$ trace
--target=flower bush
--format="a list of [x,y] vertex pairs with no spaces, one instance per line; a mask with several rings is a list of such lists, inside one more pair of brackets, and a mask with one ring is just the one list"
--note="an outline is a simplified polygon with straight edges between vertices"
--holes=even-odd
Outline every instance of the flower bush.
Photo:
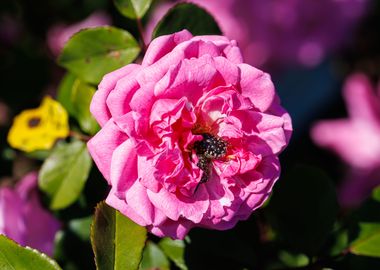
[[[371,0],[266,0],[186,1],[118,0],[76,1],[37,1],[17,0],[0,6],[0,82],[0,219],[0,269],[86,270],[123,269],[137,270],[202,269],[260,269],[264,270],[295,269],[380,269],[379,231],[380,223],[379,101],[373,82],[379,80],[378,32],[380,4]],[[340,82],[347,79],[343,91],[349,115],[347,119],[320,121],[311,130],[312,139],[320,146],[334,151],[344,161],[316,146],[308,136],[311,121],[345,115],[344,105],[338,97]]]
[[[147,226],[151,232],[161,237],[169,235],[174,238],[184,238],[191,227],[198,226],[215,229],[230,229],[237,221],[245,219],[268,198],[273,185],[279,176],[280,166],[277,156],[288,143],[292,131],[290,117],[280,105],[269,75],[243,62],[240,51],[235,42],[221,36],[192,36],[187,30],[160,37],[152,41],[141,64],[128,65],[105,76],[100,84],[91,104],[91,111],[102,127],[101,131],[89,141],[88,148],[94,160],[112,188],[106,202],[142,226]],[[216,138],[224,142],[227,149],[215,143]],[[208,151],[209,155],[203,164],[203,154]],[[201,143],[204,151],[197,149],[196,143]],[[220,157],[212,151],[221,152]]]
[[15,188],[7,187],[0,187],[0,233],[5,235],[22,245],[27,245],[37,249],[51,256],[53,253],[55,234],[60,229],[61,225],[58,220],[53,217],[54,216],[42,207],[38,194],[37,183],[37,172],[31,172],[21,179]]
[[[353,0],[343,1],[321,0],[317,1],[309,0],[287,0],[283,1],[273,0],[262,1],[258,0],[225,0],[222,5],[219,0],[192,0],[183,2],[191,2],[199,5],[214,15],[223,32],[228,38],[237,40],[247,63],[260,67],[285,67],[293,65],[298,65],[310,67],[320,64],[326,56],[344,46],[349,40],[356,25],[368,9],[369,1]],[[153,30],[155,25],[173,4],[164,1],[155,11],[148,26],[147,37]]]
[[380,184],[379,176],[380,160],[380,139],[378,135],[380,131],[380,100],[378,95],[376,95],[375,90],[370,81],[364,74],[353,74],[347,78],[344,88],[344,96],[349,114],[349,119],[327,120],[321,121],[316,123],[311,131],[312,139],[320,146],[332,150],[338,154],[345,162],[351,166],[351,171],[346,180],[342,184],[339,191],[340,199],[341,203],[346,206],[358,205],[368,196],[373,188]]

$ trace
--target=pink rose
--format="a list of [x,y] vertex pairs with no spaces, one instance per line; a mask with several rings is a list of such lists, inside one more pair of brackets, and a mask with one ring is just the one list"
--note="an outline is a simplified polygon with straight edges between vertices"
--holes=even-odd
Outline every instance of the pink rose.
[[60,224],[49,212],[44,209],[40,203],[37,188],[37,172],[33,172],[28,174],[18,183],[14,189],[7,187],[0,188],[0,234],[3,234],[24,246],[29,246],[45,253],[50,256],[53,254],[55,233],[60,229]]
[[[175,2],[192,2],[204,8],[212,14],[226,36],[231,39],[235,39],[239,44],[247,63],[257,66],[273,67],[300,64],[304,66],[314,66],[320,63],[329,54],[340,48],[349,40],[359,20],[365,12],[370,1],[366,0],[347,0],[341,1],[331,0],[229,0],[179,0]],[[156,24],[173,4],[164,3],[159,5],[153,13],[147,28],[149,37]]]
[[91,111],[103,129],[88,142],[89,152],[112,188],[106,202],[142,226],[146,226],[155,235],[182,239],[193,226],[223,230],[231,228],[240,220],[244,220],[267,199],[280,172],[280,165],[277,155],[287,146],[292,130],[290,117],[280,105],[269,75],[243,62],[241,53],[235,42],[221,36],[193,36],[186,30],[157,38],[151,42],[141,65],[130,64],[105,76],[100,84],[91,104]]
[[71,25],[62,24],[62,23],[55,25],[49,30],[47,36],[47,40],[48,46],[54,56],[58,56],[68,39],[69,40],[72,35],[81,30],[87,28],[91,28],[106,25],[110,25],[111,21],[110,17],[104,12],[99,11],[95,12],[90,16],[82,21]]
[[347,206],[357,205],[368,195],[373,187],[380,184],[380,96],[380,86],[375,95],[375,90],[368,78],[362,74],[353,74],[347,79],[343,92],[350,118],[346,119],[321,121],[315,124],[311,132],[312,138],[318,145],[332,150],[338,154],[341,158],[351,166],[351,171],[349,176],[343,183],[339,191],[339,197],[342,205]]

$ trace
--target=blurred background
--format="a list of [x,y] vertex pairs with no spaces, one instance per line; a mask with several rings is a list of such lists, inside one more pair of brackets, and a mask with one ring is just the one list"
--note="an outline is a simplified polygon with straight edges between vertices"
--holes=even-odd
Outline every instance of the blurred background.
[[[226,35],[240,44],[247,62],[271,74],[282,103],[292,116],[294,132],[290,145],[281,156],[284,179],[298,165],[307,165],[322,171],[332,179],[337,191],[341,208],[339,215],[344,216],[360,208],[374,187],[380,184],[380,106],[379,86],[380,64],[380,0],[259,0],[194,0],[213,15]],[[59,0],[51,1],[7,0],[0,3],[0,186],[15,182],[28,172],[37,168],[42,163],[10,148],[6,139],[13,117],[25,109],[37,107],[46,94],[54,96],[64,72],[55,62],[65,41],[74,33],[82,28],[108,24],[126,29],[137,37],[136,23],[119,15],[111,0]],[[240,224],[233,230],[226,232],[195,230],[189,235],[192,241],[186,254],[190,269],[221,269],[241,269],[245,266],[256,265],[262,251],[255,250],[255,244],[247,246],[247,239],[256,243],[262,235],[252,228],[257,225],[258,214],[249,221]],[[93,170],[82,201],[57,214],[63,220],[90,215],[96,202],[104,198],[107,188],[99,173]],[[91,269],[93,260],[89,244],[74,235],[66,235],[62,245],[75,246],[69,254],[61,254],[61,258],[70,257],[78,269]],[[335,265],[336,269],[380,269],[380,260],[367,257],[348,256],[345,260]],[[148,39],[155,24],[174,2],[156,1],[143,21]],[[366,211],[366,216],[380,220],[380,207]],[[336,119],[355,120],[355,124],[334,125]],[[370,160],[364,164],[351,160],[350,155],[362,160]],[[219,262],[209,268],[208,261]],[[81,248],[87,252],[75,254]],[[220,245],[229,247],[220,251]]]

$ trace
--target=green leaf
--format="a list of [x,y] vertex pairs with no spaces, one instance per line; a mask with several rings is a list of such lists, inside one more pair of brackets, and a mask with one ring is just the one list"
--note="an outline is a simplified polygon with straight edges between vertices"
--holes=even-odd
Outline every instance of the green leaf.
[[137,57],[140,51],[139,45],[130,33],[124,30],[117,28],[108,26],[104,26],[80,31],[72,36],[63,49],[58,61],[60,65],[66,68],[75,75],[82,80],[89,83],[98,84],[104,75],[114,70],[130,63]]
[[68,112],[71,116],[75,115],[75,110],[72,101],[72,90],[74,83],[77,79],[77,77],[71,73],[67,72],[65,75],[62,79],[58,87],[57,95],[57,99]]
[[146,245],[145,250],[144,248],[143,256],[140,267],[140,270],[149,270],[153,269],[166,270],[170,270],[170,263],[169,261],[161,249],[154,243],[149,241]]
[[74,117],[78,122],[82,130],[87,133],[91,135],[95,134],[99,130],[99,126],[89,110],[92,98],[96,90],[94,87],[78,79],[71,73],[67,73],[62,80],[58,90],[58,94],[57,99],[62,104],[72,117]]
[[376,187],[373,191],[372,196],[373,199],[379,202],[380,202],[380,186]]
[[92,135],[96,133],[99,129],[99,126],[89,110],[92,98],[96,90],[95,88],[79,80],[76,80],[73,85],[72,92],[72,100],[75,112],[75,116],[79,123],[82,130]]
[[180,3],[171,8],[168,12],[158,24],[154,30],[153,34],[153,38],[164,35],[170,34],[186,29],[190,31],[194,35],[221,35],[222,33],[217,23],[211,15],[205,10],[198,6],[194,4],[188,3]]
[[121,14],[131,19],[142,18],[148,10],[152,2],[152,0],[114,0],[114,3],[117,8]]
[[94,220],[91,227],[91,242],[95,256],[95,260],[98,270],[106,270],[110,269],[119,270],[137,270],[141,261],[144,247],[147,236],[147,232],[145,228],[136,224],[113,208],[101,201],[96,208]]
[[341,230],[335,231],[331,237],[332,242],[329,248],[329,254],[332,256],[339,256],[339,254],[342,254],[347,248],[349,244],[349,234],[348,230],[344,229],[346,230]]
[[34,249],[27,247],[23,247],[19,245],[15,242],[9,239],[3,235],[0,235],[0,269],[5,270],[57,270],[61,269],[55,261],[50,258],[46,255]]
[[96,89],[92,86],[78,79],[71,73],[67,73],[63,78],[60,85],[58,89],[58,93],[57,100],[62,104],[72,117],[74,117],[78,122],[82,130],[88,134],[93,135],[99,131],[99,126],[95,119],[92,115],[90,111],[90,106],[92,98],[95,93]]
[[176,266],[182,270],[186,270],[188,269],[185,263],[184,256],[185,248],[185,244],[183,240],[173,240],[169,238],[163,238],[159,243],[159,245],[164,252],[176,265]]
[[359,234],[356,240],[352,242],[349,248],[349,251],[354,254],[359,255],[375,257],[380,257],[380,223],[363,223],[365,222],[359,224]]
[[64,143],[58,144],[43,164],[39,174],[39,188],[49,195],[50,199],[50,208],[54,210],[65,208],[77,200],[87,180],[91,168],[92,162],[86,147],[86,144],[80,141],[75,141],[71,143]]
[[288,175],[280,180],[276,186],[272,196],[271,201],[268,206],[269,214],[269,219],[280,240],[290,249],[298,253],[304,253],[308,255],[313,255],[318,252],[326,240],[333,227],[337,214],[338,206],[334,187],[331,180],[321,170],[306,166],[298,166]]
[[26,156],[30,158],[38,160],[43,161],[50,155],[51,151],[49,150],[35,150],[35,151],[27,153],[25,153],[25,157]]
[[88,241],[90,238],[90,229],[93,218],[93,216],[87,216],[89,217],[80,218],[71,220],[69,223],[69,229],[77,236],[83,241]]
[[284,250],[279,252],[279,257],[282,263],[283,263],[288,267],[303,267],[309,264],[309,258],[304,254],[294,254]]

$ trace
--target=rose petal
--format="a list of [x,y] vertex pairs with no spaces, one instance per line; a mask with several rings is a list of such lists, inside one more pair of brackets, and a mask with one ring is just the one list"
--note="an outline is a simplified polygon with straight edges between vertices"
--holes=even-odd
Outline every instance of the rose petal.
[[210,206],[205,216],[209,219],[213,220],[214,219],[220,219],[226,215],[226,208],[231,206],[232,202],[235,198],[235,195],[221,182],[226,181],[220,178],[217,174],[213,173],[210,178],[208,182],[204,184],[207,190],[209,197],[210,202]]
[[[186,97],[182,97],[180,100],[172,99],[160,99],[155,102],[152,107],[150,114],[150,126],[156,122],[164,122],[165,124],[164,126],[171,126],[179,120],[181,120],[181,127],[185,129],[190,128],[195,124],[196,117],[192,111],[193,110],[192,105],[188,102]],[[159,126],[163,127],[163,125]]]
[[233,176],[237,174],[243,174],[250,171],[254,170],[261,161],[262,160],[261,156],[256,156],[252,153],[243,149],[237,149],[233,154],[228,156],[226,161],[214,161],[214,165],[215,165],[219,174],[225,177],[229,177]]
[[250,98],[255,107],[262,112],[264,112],[269,108],[273,101],[275,97],[275,93],[274,86],[271,80],[270,75],[249,65],[245,64],[239,64],[238,66],[241,72],[241,78],[240,85],[243,96]]
[[263,158],[260,163],[255,170],[251,170],[245,173],[240,175],[237,179],[241,185],[242,188],[250,193],[257,194],[262,193],[266,193],[270,192],[275,182],[278,180],[280,172],[280,166],[278,158],[275,156],[269,156]]
[[185,96],[194,105],[206,89],[212,89],[218,74],[217,70],[207,62],[206,58],[202,59],[186,59],[182,61],[176,66],[172,66],[166,75],[155,85],[154,94],[157,97],[162,99],[164,98],[179,99]]
[[112,155],[110,174],[110,181],[114,190],[115,194],[124,200],[124,194],[126,190],[130,188],[134,181],[138,180],[137,163],[137,155],[136,151],[135,146],[130,139],[127,139],[115,149]]
[[199,40],[211,42],[217,46],[218,46],[221,51],[223,51],[223,56],[227,58],[230,61],[235,64],[239,64],[243,62],[243,59],[242,54],[235,40],[231,40],[223,36],[209,35],[207,36],[196,36],[191,39],[194,40]]
[[288,138],[286,136],[284,129],[284,118],[269,114],[256,112],[252,111],[237,111],[230,114],[237,118],[243,123],[242,130],[248,138],[248,144],[249,150],[256,154],[265,156],[279,153],[286,147]]
[[[279,159],[275,156],[264,158],[257,171],[261,171],[261,175],[255,174],[246,174],[241,178],[244,182],[248,184],[247,188],[253,190],[253,193],[249,192],[244,192],[248,195],[244,201],[240,204],[240,208],[236,210],[235,214],[232,219],[227,222],[220,222],[218,229],[228,229],[234,226],[240,220],[246,220],[250,216],[253,211],[261,206],[266,200],[269,196],[273,186],[279,177],[280,170]],[[260,176],[260,179],[256,178]]]
[[147,195],[147,189],[142,185],[141,185],[139,181],[134,181],[131,187],[127,190],[125,195],[127,203],[132,210],[139,213],[141,217],[145,220],[147,224],[161,224],[165,219],[166,221],[166,216],[160,211],[156,211],[156,208],[152,204],[150,200]]
[[184,239],[186,235],[187,235],[189,231],[194,225],[194,223],[185,219],[181,218],[179,220],[175,221],[173,221],[169,219],[158,227],[152,226],[149,227],[150,231],[154,234],[160,237],[170,236],[173,239]]
[[154,162],[153,158],[148,158],[143,156],[139,156],[138,159],[138,164],[139,180],[144,187],[156,193],[159,191],[162,186],[163,183],[156,180],[154,175],[155,171]]
[[127,135],[120,130],[118,126],[114,122],[111,118],[102,128],[92,139],[88,141],[87,145],[89,152],[97,166],[110,185],[110,170],[112,158],[113,151],[121,144],[128,139]]
[[133,65],[136,67],[129,74],[125,75],[117,81],[116,85],[113,91],[109,93],[109,94],[106,100],[107,106],[109,110],[112,117],[116,118],[124,114],[128,113],[131,109],[129,104],[133,96],[140,87],[135,77],[139,72],[141,70],[141,66],[137,65]]
[[282,118],[284,122],[283,124],[284,134],[285,132],[286,143],[288,144],[290,140],[292,133],[293,130],[292,125],[292,121],[290,116],[285,109],[280,106],[280,101],[277,95],[276,95],[275,99],[270,108],[268,109],[267,114],[272,114],[276,116],[278,116]]
[[142,226],[145,226],[150,225],[136,212],[128,205],[124,199],[120,199],[119,197],[115,195],[116,194],[112,188],[106,199],[106,203],[119,211],[124,215],[128,217],[136,223]]
[[247,110],[252,108],[252,104],[249,99],[244,97],[238,93],[235,89],[230,86],[223,86],[215,88],[202,97],[198,102],[196,107],[200,107],[202,119],[211,126],[216,122],[221,122],[217,120],[222,120],[229,116],[233,111],[238,110]]
[[141,86],[141,88],[136,92],[135,93],[131,99],[130,104],[130,109],[134,111],[139,113],[148,119],[151,108],[154,103],[156,99],[154,96],[154,84],[148,84]]
[[111,114],[108,107],[106,103],[107,98],[110,93],[114,88],[118,80],[134,71],[140,65],[130,64],[112,72],[104,76],[98,87],[98,91],[96,91],[94,95],[90,106],[90,110],[92,114],[101,126],[102,126],[111,118]]
[[209,206],[208,196],[205,188],[201,185],[197,191],[193,198],[187,198],[183,196],[177,196],[180,194],[174,194],[169,192],[165,189],[160,189],[159,193],[155,193],[149,190],[147,192],[149,198],[153,205],[158,208],[163,212],[171,219],[177,221],[181,216],[195,223],[199,223]]
[[137,112],[132,111],[114,120],[115,122],[122,132],[124,132],[127,136],[134,144],[138,155],[149,156],[154,155],[154,149],[156,145],[152,145],[155,138],[157,139],[152,132],[149,132],[147,122],[148,124],[148,119]]
[[175,34],[161,36],[155,39],[150,43],[143,60],[142,66],[150,66],[157,61],[170,52],[179,44],[183,42],[192,38],[192,36],[190,32],[186,30],[182,30],[182,31],[174,33]]

